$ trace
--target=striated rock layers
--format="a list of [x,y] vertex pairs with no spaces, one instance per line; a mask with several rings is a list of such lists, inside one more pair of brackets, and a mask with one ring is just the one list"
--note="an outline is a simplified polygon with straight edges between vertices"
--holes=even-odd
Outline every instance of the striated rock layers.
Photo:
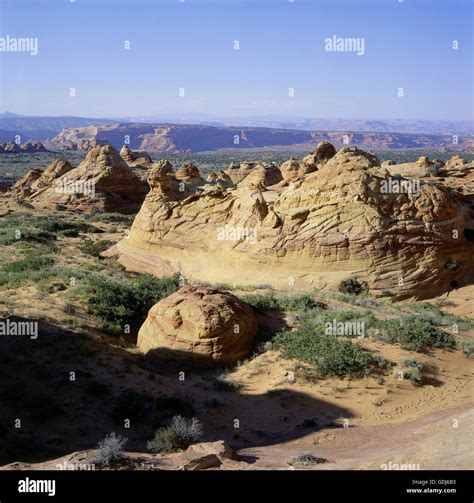
[[144,271],[160,276],[180,271],[188,280],[237,285],[271,284],[274,288],[301,290],[336,286],[343,278],[354,277],[366,282],[374,295],[386,295],[396,298],[429,297],[473,281],[474,226],[472,200],[436,176],[413,178],[396,173],[395,166],[381,167],[375,156],[353,147],[341,149],[335,156],[326,144],[323,152],[312,153],[312,162],[292,160],[280,169],[282,181],[278,182],[274,166],[260,166],[257,183],[244,183],[255,173],[244,166],[234,167],[209,179],[208,183],[180,186],[170,163],[163,160],[150,171],[149,180],[151,190],[133,224],[130,235],[107,252],[131,270]]
[[256,318],[250,307],[232,294],[203,287],[185,286],[177,292],[162,300],[152,307],[138,334],[138,346],[141,351],[170,361],[191,363],[197,365],[226,365],[234,363],[248,354],[257,330]]
[[77,168],[73,168],[67,161],[60,159],[54,160],[45,171],[37,169],[31,170],[12,187],[11,194],[18,199],[24,199],[34,206],[42,208],[53,208],[59,205],[74,210],[90,211],[94,208],[107,212],[136,213],[139,209],[148,190],[148,186],[134,174],[120,155],[118,151],[109,145],[95,147],[89,151],[85,159]]

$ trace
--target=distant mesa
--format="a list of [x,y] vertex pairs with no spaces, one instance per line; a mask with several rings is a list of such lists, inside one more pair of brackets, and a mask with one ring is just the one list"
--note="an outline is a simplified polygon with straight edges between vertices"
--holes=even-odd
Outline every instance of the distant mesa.
[[[127,149],[143,151],[180,152],[199,152],[229,149],[285,147],[297,145],[309,147],[320,142],[325,147],[320,150],[321,159],[308,157],[307,164],[319,163],[336,152],[333,144],[340,146],[355,145],[369,149],[414,148],[423,148],[452,146],[452,136],[448,134],[400,133],[383,131],[379,132],[342,130],[302,130],[285,128],[216,126],[188,124],[117,123],[119,124],[99,124],[73,128],[65,128],[50,140],[47,144],[50,148],[77,150],[88,150],[102,144],[109,143],[118,149],[122,148],[125,136],[129,138]],[[474,145],[473,136],[463,135],[458,138],[459,146],[468,147]],[[134,162],[130,158],[127,162]]]
[[232,294],[205,287],[184,286],[177,292],[162,300],[152,307],[138,334],[138,348],[144,353],[166,360],[199,366],[230,365],[247,356],[250,351],[257,329],[257,320],[251,308]]
[[8,142],[0,143],[0,154],[8,154],[25,153],[46,152],[50,152],[46,148],[41,141],[37,141],[29,142],[22,144],[18,144],[12,141]]
[[148,190],[148,185],[137,176],[122,158],[117,150],[109,145],[95,147],[89,151],[85,159],[75,168],[67,161],[60,159],[54,160],[45,171],[38,169],[31,170],[10,189],[10,193],[18,199],[25,200],[37,208],[54,208],[59,205],[72,210],[90,211],[95,208],[107,212],[136,213],[139,209]]
[[[415,163],[380,165],[377,156],[354,147],[345,147],[338,152],[325,142],[301,161],[293,159],[278,166],[272,163],[240,163],[203,180],[194,167],[188,165],[175,172],[168,160],[153,164],[147,173],[150,190],[132,226],[130,235],[105,253],[116,257],[127,269],[163,276],[178,272],[192,282],[227,283],[233,285],[269,284],[278,289],[303,291],[322,285],[336,287],[341,280],[353,276],[367,283],[373,295],[397,298],[429,297],[473,281],[474,225],[472,206],[474,202],[474,164],[455,157],[446,164],[425,159]],[[441,176],[447,170],[458,175],[448,179]]]

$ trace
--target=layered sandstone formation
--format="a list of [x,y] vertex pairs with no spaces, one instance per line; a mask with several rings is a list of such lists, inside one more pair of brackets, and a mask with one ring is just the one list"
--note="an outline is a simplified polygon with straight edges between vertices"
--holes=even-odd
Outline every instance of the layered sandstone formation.
[[250,307],[232,294],[203,287],[185,286],[177,292],[162,300],[152,307],[138,334],[138,348],[145,353],[170,361],[198,365],[230,365],[247,356],[257,331],[256,317]]
[[31,170],[12,187],[11,194],[18,199],[25,200],[37,208],[53,208],[59,205],[72,210],[90,211],[95,208],[107,212],[134,213],[138,211],[148,190],[147,185],[138,178],[122,158],[117,150],[108,145],[94,147],[76,169],[67,161],[60,159],[54,160],[45,171],[37,169]]
[[143,166],[147,165],[153,162],[149,154],[145,152],[133,151],[127,145],[123,145],[120,151],[120,154],[123,160],[130,166],[134,165]]
[[44,145],[39,141],[28,142],[20,145],[14,142],[10,141],[11,142],[0,143],[0,154],[19,153],[27,153],[44,152],[48,152]]
[[[170,164],[165,161],[150,173],[149,180],[151,190],[133,224],[130,235],[108,252],[131,270],[144,271],[160,276],[178,271],[191,281],[225,282],[234,285],[269,284],[277,288],[303,290],[337,285],[341,280],[353,276],[367,283],[373,294],[398,298],[432,296],[473,280],[474,224],[471,200],[440,178],[428,173],[423,178],[400,176],[395,165],[381,167],[376,156],[353,147],[341,149],[336,155],[325,145],[325,156],[319,149],[312,154],[313,162],[292,160],[290,170],[287,162],[279,169],[282,180],[272,185],[279,177],[259,175],[258,184],[245,184],[254,172],[242,165],[215,176],[210,182],[179,189],[179,183]],[[425,170],[428,163],[424,158],[417,166]],[[262,174],[275,168],[269,166],[259,169]]]

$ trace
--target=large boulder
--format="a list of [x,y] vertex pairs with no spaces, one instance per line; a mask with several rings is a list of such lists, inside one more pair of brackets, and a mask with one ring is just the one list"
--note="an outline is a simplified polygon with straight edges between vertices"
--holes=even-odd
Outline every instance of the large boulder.
[[237,456],[236,452],[222,440],[220,441],[194,444],[188,447],[187,450],[182,453],[184,464],[182,465],[184,470],[202,470],[210,468],[217,468],[229,460],[235,460]]
[[321,141],[317,146],[314,152],[310,152],[303,160],[306,165],[310,165],[316,168],[322,167],[328,160],[335,156],[337,152],[334,146],[330,143],[326,141]]
[[215,365],[230,365],[247,356],[250,350],[257,331],[256,317],[250,307],[232,294],[204,287],[184,286],[177,292],[162,300],[152,307],[139,332],[137,345],[142,352],[170,361],[202,366]]

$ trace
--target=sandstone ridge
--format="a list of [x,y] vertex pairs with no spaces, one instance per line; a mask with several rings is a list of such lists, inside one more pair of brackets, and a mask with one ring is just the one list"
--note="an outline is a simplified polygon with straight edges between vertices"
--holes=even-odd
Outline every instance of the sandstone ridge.
[[441,169],[459,170],[464,192],[430,171],[432,164],[426,160],[402,166],[405,172],[413,170],[414,176],[397,174],[397,165],[381,166],[376,156],[353,147],[342,148],[337,154],[324,143],[301,161],[291,159],[291,166],[256,163],[250,167],[244,163],[212,176],[204,183],[193,170],[195,183],[179,181],[169,161],[160,161],[150,170],[148,180],[151,189],[135,219],[129,236],[107,252],[131,270],[148,272],[160,277],[178,271],[189,280],[236,285],[269,284],[278,289],[299,290],[336,286],[343,279],[354,276],[368,284],[372,294],[399,298],[432,296],[473,281],[474,222],[471,204],[473,163],[467,164],[456,158]]

